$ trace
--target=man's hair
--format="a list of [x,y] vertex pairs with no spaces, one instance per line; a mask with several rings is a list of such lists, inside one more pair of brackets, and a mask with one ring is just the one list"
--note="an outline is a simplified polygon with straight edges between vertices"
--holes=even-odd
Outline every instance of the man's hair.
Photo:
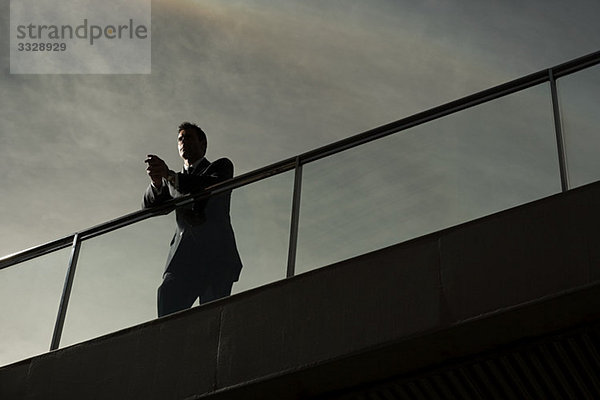
[[200,141],[201,142],[205,144],[207,143],[207,138],[205,133],[197,124],[189,122],[182,122],[178,127],[178,133],[182,130],[195,132],[195,133]]

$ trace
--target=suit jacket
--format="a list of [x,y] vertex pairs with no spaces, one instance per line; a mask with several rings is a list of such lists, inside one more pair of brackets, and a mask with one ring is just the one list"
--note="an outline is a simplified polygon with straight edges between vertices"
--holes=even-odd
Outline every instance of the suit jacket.
[[[226,192],[176,209],[177,228],[170,245],[165,271],[185,275],[191,278],[215,278],[219,277],[237,281],[242,267],[230,219],[230,202],[231,192]],[[212,163],[204,159],[193,169],[191,174],[178,173],[178,187],[170,183],[156,194],[151,185],[146,190],[143,201],[143,208],[149,208],[161,204],[168,200],[196,192],[233,177],[233,163],[228,159],[222,158]]]

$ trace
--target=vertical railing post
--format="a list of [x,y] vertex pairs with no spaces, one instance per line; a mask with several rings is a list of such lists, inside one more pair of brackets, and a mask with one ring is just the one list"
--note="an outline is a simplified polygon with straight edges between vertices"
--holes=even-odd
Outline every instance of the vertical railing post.
[[569,188],[567,164],[564,137],[562,129],[562,123],[559,104],[556,80],[552,69],[549,69],[549,78],[551,90],[555,131],[557,143],[559,167],[560,170],[561,186],[563,192],[567,191]]
[[295,171],[294,186],[293,190],[292,209],[288,254],[286,277],[292,277],[295,273],[295,267],[297,244],[298,235],[299,213],[301,195],[302,173],[302,166],[299,155],[297,158],[296,156]]
[[75,274],[76,267],[80,249],[81,243],[78,233],[75,233],[73,240],[72,249],[67,272],[64,285],[54,330],[51,343],[50,350],[58,349],[60,342],[64,325],[68,305]]

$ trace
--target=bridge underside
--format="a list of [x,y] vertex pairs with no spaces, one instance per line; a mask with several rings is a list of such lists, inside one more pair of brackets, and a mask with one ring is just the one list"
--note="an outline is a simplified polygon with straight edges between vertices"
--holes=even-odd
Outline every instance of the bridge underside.
[[46,399],[50,398],[239,399],[351,398],[380,399],[600,398],[600,186],[596,183],[345,261],[216,302],[1,368],[0,373],[0,398],[5,399]]

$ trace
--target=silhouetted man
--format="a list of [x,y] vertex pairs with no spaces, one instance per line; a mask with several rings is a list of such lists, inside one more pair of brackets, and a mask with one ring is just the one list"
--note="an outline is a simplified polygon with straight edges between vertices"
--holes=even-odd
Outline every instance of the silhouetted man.
[[[177,229],[171,242],[162,283],[158,289],[158,317],[191,307],[198,297],[201,304],[230,295],[233,283],[238,280],[242,265],[237,249],[233,230],[230,221],[230,191],[176,209]],[[182,171],[177,173],[169,169],[165,162],[156,155],[148,155],[145,161],[151,182],[144,195],[143,207],[147,208],[159,205],[165,201],[199,191],[205,188],[233,177],[233,164],[228,158],[222,158],[211,163],[205,157],[207,142],[205,133],[195,124],[184,122],[178,127],[178,151],[184,163]]]

